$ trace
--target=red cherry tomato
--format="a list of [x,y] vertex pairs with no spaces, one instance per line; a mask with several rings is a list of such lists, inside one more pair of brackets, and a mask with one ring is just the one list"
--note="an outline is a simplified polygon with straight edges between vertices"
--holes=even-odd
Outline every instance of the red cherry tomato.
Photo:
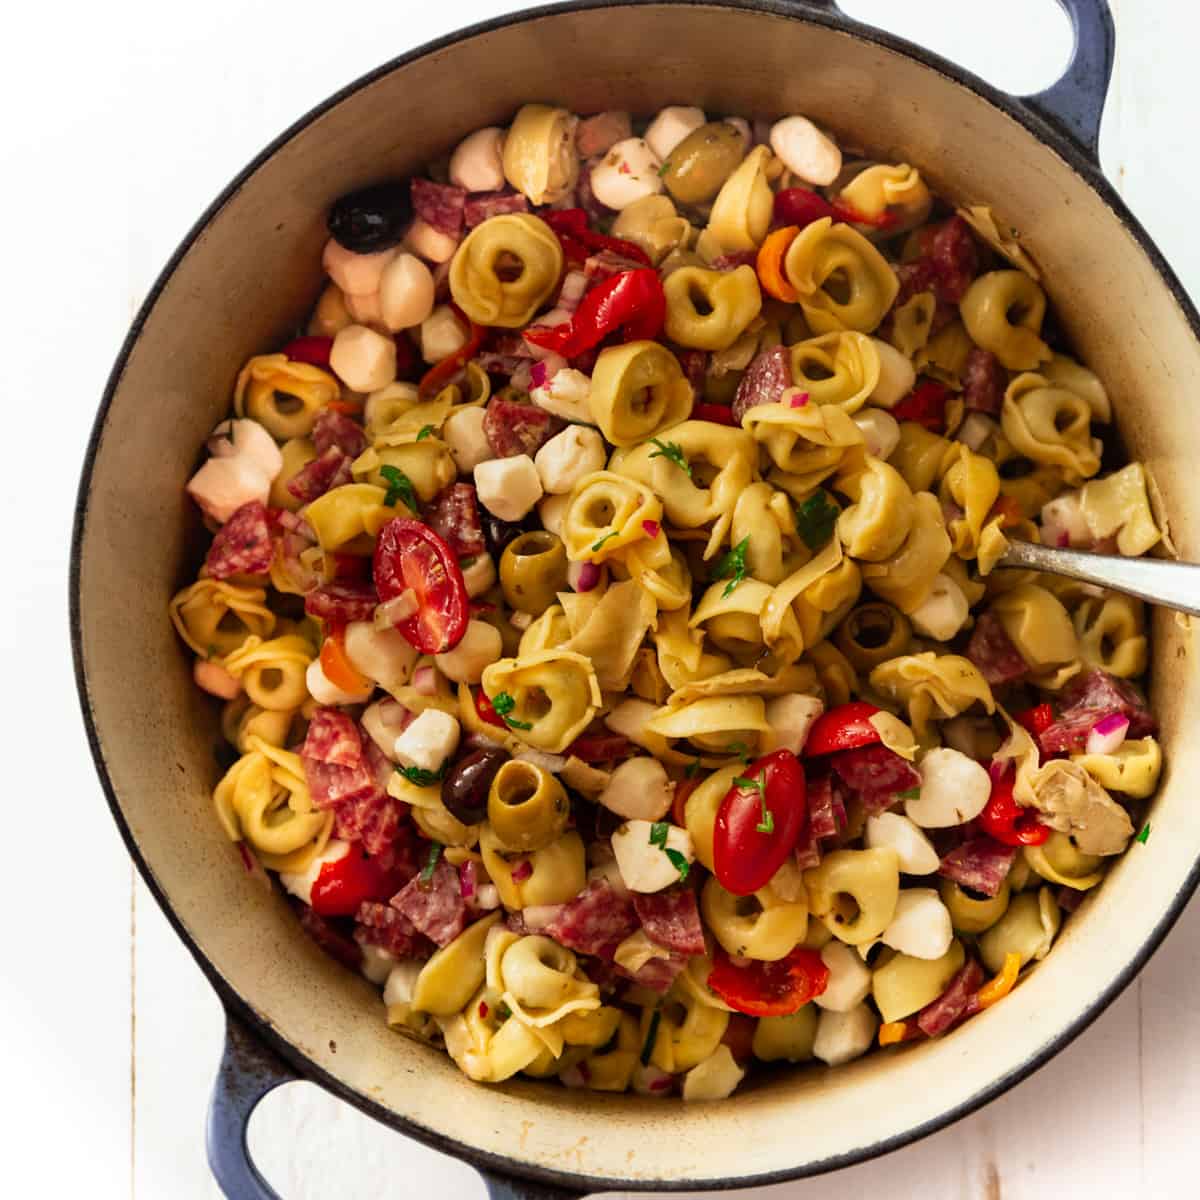
[[856,701],[834,707],[817,718],[810,730],[803,749],[805,757],[817,756],[878,743],[882,738],[868,719],[880,711],[877,707],[867,702]]
[[1053,707],[1048,703],[1042,703],[1016,714],[1014,719],[1036,738],[1040,736],[1055,720]]
[[993,775],[991,795],[978,820],[983,831],[998,841],[1010,846],[1041,845],[1048,840],[1051,830],[1037,819],[1035,811],[1018,804],[1014,796],[1015,771],[1010,769],[998,776]]
[[324,368],[329,368],[333,338],[325,336],[304,336],[293,340],[284,347],[282,352],[290,361],[304,363]]
[[349,852],[338,860],[327,862],[323,865],[311,889],[311,908],[321,916],[353,916],[364,901],[389,899],[402,886],[402,882],[395,872],[382,870],[377,860],[366,856],[358,846],[351,846]]
[[892,417],[898,421],[912,421],[935,433],[942,433],[946,427],[945,408],[950,395],[949,389],[934,380],[924,379],[910,393],[891,409]]
[[776,196],[774,202],[774,219],[776,224],[785,226],[794,225],[803,228],[824,217],[838,219],[838,214],[834,206],[817,193],[808,189],[798,187],[781,190]]
[[423,654],[437,654],[453,649],[465,634],[469,617],[469,601],[462,572],[455,557],[443,539],[428,526],[414,519],[398,517],[388,522],[379,533],[374,555],[374,578],[380,601],[385,602],[412,588],[419,606],[417,612],[395,626],[403,636]]
[[794,849],[803,831],[807,813],[805,775],[799,760],[789,750],[781,749],[757,760],[739,777],[752,782],[733,785],[723,799],[717,813],[714,831],[714,872],[721,885],[734,895],[749,895],[765,886]]
[[726,405],[702,402],[694,404],[691,416],[693,420],[701,420],[728,426],[736,426],[737,422],[733,415],[732,408]]
[[708,979],[708,986],[736,1011],[755,1017],[790,1015],[826,990],[829,979],[829,970],[816,950],[798,947],[783,959],[775,962],[752,960],[745,966],[737,966],[719,946],[714,951],[714,967]]
[[483,722],[503,729],[507,729],[503,720],[496,712],[492,703],[481,687],[475,693],[474,699],[477,714]]

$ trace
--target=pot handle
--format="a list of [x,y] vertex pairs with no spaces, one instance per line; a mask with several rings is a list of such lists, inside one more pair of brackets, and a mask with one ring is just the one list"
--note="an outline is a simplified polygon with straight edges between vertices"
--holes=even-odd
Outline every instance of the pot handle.
[[225,1045],[210,1100],[207,1119],[206,1144],[209,1167],[223,1194],[230,1200],[281,1200],[252,1162],[247,1143],[247,1129],[250,1118],[259,1101],[278,1086],[302,1078],[291,1067],[251,1034],[235,1016],[227,1011]]

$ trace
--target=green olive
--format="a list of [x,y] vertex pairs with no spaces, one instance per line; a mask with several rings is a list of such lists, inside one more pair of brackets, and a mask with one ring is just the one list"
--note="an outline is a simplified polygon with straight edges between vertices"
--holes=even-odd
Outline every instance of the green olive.
[[745,156],[745,144],[742,135],[734,125],[726,122],[712,122],[696,129],[672,150],[663,168],[662,177],[667,190],[680,203],[692,205],[707,202],[714,197]]
[[980,934],[996,924],[1005,913],[1009,905],[1010,895],[1010,885],[1006,879],[996,897],[974,898],[952,880],[943,879],[940,884],[941,900],[950,913],[954,930],[966,934]]
[[501,585],[506,602],[515,610],[539,616],[556,601],[556,594],[566,589],[568,564],[565,546],[557,536],[547,531],[537,530],[521,534],[506,547],[501,557],[499,573]]
[[488,794],[488,819],[495,835],[504,849],[515,852],[530,852],[542,849],[557,840],[566,828],[570,806],[566,793],[557,779],[542,768],[525,760],[515,759],[503,764],[493,780]]
[[911,626],[909,620],[891,605],[879,602],[872,602],[854,608],[838,628],[834,642],[853,666],[861,670],[870,670],[884,661],[905,654],[911,641]]

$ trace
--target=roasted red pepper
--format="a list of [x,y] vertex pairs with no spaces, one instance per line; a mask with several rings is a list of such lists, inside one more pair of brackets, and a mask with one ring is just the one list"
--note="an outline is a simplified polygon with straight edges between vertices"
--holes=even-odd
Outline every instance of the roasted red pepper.
[[456,314],[471,326],[467,342],[459,349],[436,364],[422,377],[418,386],[419,395],[423,400],[435,397],[442,389],[479,351],[487,335],[487,328],[470,321],[461,311],[455,308]]
[[525,339],[533,345],[572,359],[596,346],[610,334],[620,330],[623,342],[655,339],[663,327],[666,311],[665,294],[657,272],[650,268],[639,268],[620,273],[590,290],[584,297],[572,318],[563,324],[550,327],[533,327],[524,332]]
[[897,404],[891,411],[891,415],[898,421],[913,421],[936,433],[942,433],[945,428],[945,409],[949,396],[949,389],[933,380],[922,380],[911,393]]
[[1017,804],[1013,792],[1016,772],[1010,769],[998,776],[993,776],[991,795],[978,819],[982,830],[998,841],[1010,846],[1041,845],[1049,838],[1051,830],[1037,819],[1035,811]]
[[817,193],[809,189],[796,187],[782,190],[776,196],[774,202],[774,220],[777,225],[786,226],[796,226],[801,229],[824,217],[829,217],[837,221],[838,215],[835,207]]
[[284,347],[282,352],[290,361],[304,363],[328,369],[330,363],[330,354],[334,338],[325,336],[303,336],[293,340]]
[[737,966],[720,946],[714,949],[713,969],[708,979],[708,986],[738,1012],[757,1017],[790,1015],[827,989],[830,975],[829,969],[817,951],[799,946],[781,960],[771,962],[751,960],[743,966]]
[[728,426],[736,426],[737,422],[730,406],[712,403],[698,403],[693,406],[691,418],[695,420],[702,420]]
[[321,916],[353,916],[364,901],[384,900],[404,885],[403,872],[382,869],[377,859],[367,857],[358,846],[351,846],[344,857],[324,863],[311,889],[311,908]]
[[568,260],[583,262],[594,252],[606,250],[648,267],[652,265],[647,254],[635,243],[596,232],[589,228],[587,212],[580,208],[541,213],[541,219],[548,224],[558,237]]
[[1049,703],[1042,703],[1016,714],[1014,719],[1036,738],[1040,736],[1055,720],[1053,708]]
[[495,711],[491,701],[481,687],[475,693],[474,698],[477,715],[484,723],[498,727],[502,729],[507,729],[503,720]]
[[634,749],[632,743],[623,735],[607,732],[583,733],[570,744],[564,753],[568,756],[573,756],[589,764],[622,760],[630,757]]

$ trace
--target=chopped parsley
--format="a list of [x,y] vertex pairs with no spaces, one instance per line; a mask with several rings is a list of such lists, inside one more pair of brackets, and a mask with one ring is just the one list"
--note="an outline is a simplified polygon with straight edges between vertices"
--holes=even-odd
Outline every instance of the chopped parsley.
[[510,728],[528,730],[532,728],[532,723],[519,720],[509,715],[516,707],[516,700],[508,692],[500,692],[492,700],[492,705],[494,710]]
[[509,1019],[512,1014],[506,1003],[501,1002],[496,1011],[496,1016],[498,1021],[502,1022]]
[[667,841],[671,825],[665,821],[652,822],[648,843],[661,849],[680,876],[681,882],[686,880],[690,870],[690,864],[685,856],[680,852],[667,846]]
[[921,787],[914,787],[900,792],[896,794],[898,799],[907,800],[917,800],[920,796]]
[[1151,825],[1149,821],[1147,821],[1138,834],[1135,840],[1139,843],[1146,844],[1148,840],[1151,830]]
[[439,783],[445,778],[448,766],[448,759],[435,773],[415,766],[396,766],[395,770],[415,786],[423,788]]
[[726,599],[746,576],[746,555],[750,540],[748,535],[721,558],[716,565],[715,579],[730,579],[722,594]]
[[733,781],[734,786],[746,790],[758,791],[761,812],[760,821],[756,827],[756,831],[768,835],[774,832],[774,821],[772,811],[767,807],[766,798],[766,787],[764,778],[753,779],[743,776],[738,776]]
[[434,427],[427,424],[421,428],[416,437],[416,441],[419,442],[432,435],[434,431]]
[[672,442],[664,442],[656,438],[650,438],[651,443],[658,449],[650,453],[649,458],[654,459],[663,456],[686,473],[688,477],[692,477],[692,469],[686,457],[680,444]]
[[690,869],[690,864],[684,855],[680,852],[671,848],[664,848],[664,852],[668,859],[679,873],[681,882],[687,879]]
[[685,768],[685,777],[689,779],[695,778],[699,773],[701,769],[701,760],[697,758]]
[[649,836],[649,844],[665,849],[669,830],[669,823],[664,821],[660,821],[652,823]]
[[618,531],[614,530],[596,541],[591,547],[592,552],[598,551],[611,539],[618,536]]
[[671,165],[669,160],[664,162],[658,171],[658,175],[661,179],[670,169]]
[[468,556],[459,560],[460,569],[466,570],[475,565],[478,560],[478,556]]
[[425,865],[420,873],[419,880],[421,885],[427,887],[431,882],[438,863],[442,855],[443,845],[437,841],[432,841]]
[[643,1066],[648,1065],[653,1052],[661,1020],[661,1010],[655,1009],[651,1015],[646,1038],[640,1054],[640,1061]]
[[835,524],[841,511],[823,490],[817,490],[801,504],[795,506],[795,519],[798,533],[809,549],[814,552],[826,546],[833,534]]
[[399,499],[414,513],[418,512],[418,504],[412,482],[405,473],[395,466],[387,464],[380,467],[380,473],[387,482],[388,487],[384,502],[386,506],[393,507]]

